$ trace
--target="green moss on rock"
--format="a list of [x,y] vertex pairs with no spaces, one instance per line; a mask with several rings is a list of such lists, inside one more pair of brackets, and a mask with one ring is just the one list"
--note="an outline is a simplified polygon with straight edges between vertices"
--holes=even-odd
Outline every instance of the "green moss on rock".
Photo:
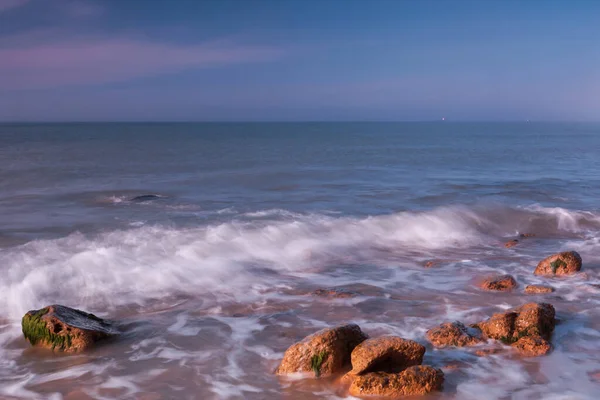
[[52,349],[58,348],[59,349],[64,350],[72,346],[72,339],[70,334],[60,335],[51,332],[46,322],[41,318],[49,312],[49,308],[44,308],[33,313],[27,313],[22,320],[22,331],[26,339],[33,345],[44,343],[51,345]]
[[311,367],[314,372],[316,377],[319,377],[321,372],[321,367],[324,361],[327,356],[327,352],[321,352],[321,353],[313,355],[311,359]]

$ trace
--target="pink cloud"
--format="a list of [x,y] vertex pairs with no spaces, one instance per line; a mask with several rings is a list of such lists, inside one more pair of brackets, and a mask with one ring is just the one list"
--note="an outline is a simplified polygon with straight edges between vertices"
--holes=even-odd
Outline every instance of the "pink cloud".
[[65,40],[44,44],[30,45],[24,48],[8,47],[0,48],[0,89],[31,89],[83,84],[99,84],[124,81],[137,78],[177,72],[187,70],[233,64],[270,61],[282,55],[279,49],[263,46],[245,46],[228,43],[214,43],[184,46],[149,42],[140,40],[111,38],[112,39],[94,39],[71,41]]
[[24,5],[30,1],[28,0],[4,0],[0,1],[0,13],[12,9],[20,7]]

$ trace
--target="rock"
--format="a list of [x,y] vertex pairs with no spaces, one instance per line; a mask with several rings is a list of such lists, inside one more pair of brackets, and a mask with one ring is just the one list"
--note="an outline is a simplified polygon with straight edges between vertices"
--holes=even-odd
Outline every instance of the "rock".
[[549,340],[555,327],[555,309],[551,304],[545,303],[528,303],[516,309],[515,311],[518,315],[515,321],[515,331],[513,336],[517,337],[530,336],[534,336],[538,335],[547,340]]
[[22,319],[22,330],[25,337],[32,345],[68,352],[76,352],[86,350],[101,340],[114,336],[117,332],[110,323],[86,312],[59,305],[52,305],[41,309],[27,312]]
[[439,265],[440,262],[436,260],[430,260],[426,262],[425,262],[423,266],[426,268],[431,268],[436,266]]
[[476,351],[475,352],[476,355],[482,357],[499,353],[503,350],[502,349],[496,348],[488,348],[484,349],[480,349]]
[[358,295],[358,293],[342,288],[328,288],[326,289],[318,289],[312,292],[313,295],[321,297],[330,298],[328,299],[335,298],[350,298],[354,297]]
[[582,264],[582,258],[576,251],[568,251],[552,255],[539,262],[534,272],[535,275],[571,275],[581,270]]
[[504,313],[500,313],[494,314],[486,321],[476,324],[475,327],[480,329],[485,337],[506,342],[511,337],[514,330],[514,324],[517,317],[517,314],[513,312],[506,312]]
[[435,391],[441,390],[444,380],[444,375],[441,370],[428,366],[419,365],[410,367],[399,373],[373,372],[355,378],[350,387],[350,395],[359,397],[364,396],[377,396],[394,398],[403,396],[418,395],[423,395]]
[[485,279],[480,285],[482,289],[490,291],[510,291],[514,289],[517,285],[516,280],[510,275],[500,275]]
[[161,198],[161,196],[153,194],[145,194],[147,195],[142,195],[136,196],[130,199],[131,202],[144,202],[154,200]]
[[526,336],[521,338],[516,342],[511,345],[522,355],[528,357],[533,357],[548,354],[552,349],[551,344],[546,340],[539,336]]
[[475,345],[484,341],[479,330],[473,328],[469,328],[460,322],[457,321],[452,323],[444,323],[437,327],[430,329],[426,334],[428,340],[436,347],[456,346],[459,347]]
[[517,239],[513,239],[515,240],[511,240],[505,243],[504,245],[506,248],[510,248],[515,246],[520,243],[519,242]]
[[296,343],[286,350],[283,360],[274,373],[281,375],[296,373],[311,373],[316,377],[329,375],[341,372],[350,365],[350,356],[355,347],[369,337],[361,331],[359,325],[349,324],[321,330]]
[[501,341],[507,344],[513,344],[523,337],[533,336],[531,337],[539,336],[545,340],[549,340],[554,329],[555,323],[555,311],[552,305],[545,303],[529,303],[522,306],[504,313],[495,314],[488,320],[474,325],[482,331],[485,337]]
[[528,238],[535,237],[536,235],[532,233],[521,233],[519,236],[522,238]]
[[529,285],[525,287],[525,293],[530,294],[538,294],[551,293],[555,291],[552,287],[548,286],[538,285]]
[[352,369],[349,374],[354,375],[377,371],[394,372],[398,372],[407,368],[407,367],[421,364],[426,350],[424,346],[414,341],[392,336],[385,336],[366,340],[357,346],[351,353],[351,359]]

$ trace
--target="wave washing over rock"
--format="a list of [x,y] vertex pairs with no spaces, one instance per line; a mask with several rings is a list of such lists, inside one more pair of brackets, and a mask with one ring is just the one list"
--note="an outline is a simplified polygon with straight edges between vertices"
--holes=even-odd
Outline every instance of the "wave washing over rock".
[[[525,302],[526,293],[492,294],[482,292],[471,278],[491,272],[510,273],[523,284],[552,283],[558,291],[550,296],[561,321],[554,336],[555,352],[533,363],[551,380],[543,385],[529,385],[540,378],[499,344],[499,353],[485,357],[478,356],[476,348],[428,351],[425,363],[444,370],[447,379],[441,397],[475,398],[492,390],[498,398],[518,390],[525,396],[549,394],[557,387],[592,393],[594,374],[600,364],[589,355],[600,354],[595,324],[597,288],[595,270],[583,267],[585,274],[566,279],[536,277],[532,272],[537,262],[552,247],[578,248],[588,266],[599,260],[594,236],[600,224],[597,214],[562,209],[445,207],[427,212],[408,212],[363,218],[261,211],[253,221],[246,216],[229,222],[183,229],[157,225],[90,235],[74,234],[60,239],[36,241],[2,251],[0,261],[7,273],[0,283],[2,319],[2,394],[34,398],[46,390],[63,392],[60,382],[82,381],[85,394],[127,396],[177,384],[182,373],[210,397],[262,396],[283,390],[301,398],[335,395],[337,388],[326,383],[274,379],[270,374],[287,346],[312,330],[347,321],[357,322],[370,334],[394,334],[426,344],[425,332],[437,324],[458,319],[470,324],[503,309]],[[20,337],[19,322],[25,311],[53,303],[68,304],[123,321],[129,332],[124,340],[91,352],[92,366],[67,358],[45,359],[35,369],[22,358],[29,353]],[[378,295],[357,289],[348,298],[319,298],[309,294],[326,282],[328,287],[361,284],[381,290]],[[537,236],[521,240],[513,249],[503,248],[503,239],[524,232],[535,232]],[[439,265],[424,269],[423,260],[439,259]],[[557,235],[572,238],[557,243]],[[139,372],[123,375],[122,369]],[[553,368],[558,361],[563,369]]]
[[[449,400],[514,399],[596,399],[600,386],[600,181],[597,176],[600,133],[598,127],[574,124],[429,124],[80,124],[0,125],[0,399],[247,399],[336,400],[356,395],[428,393],[424,398]],[[315,353],[300,351],[302,371],[276,375],[288,349],[316,332],[353,324],[371,339],[363,345],[317,347]],[[110,337],[93,332],[100,320],[110,323]],[[552,331],[548,306],[531,306],[548,303],[556,311]],[[56,312],[58,305],[82,311]],[[346,350],[341,358],[325,354]],[[407,364],[407,353],[420,355]]]

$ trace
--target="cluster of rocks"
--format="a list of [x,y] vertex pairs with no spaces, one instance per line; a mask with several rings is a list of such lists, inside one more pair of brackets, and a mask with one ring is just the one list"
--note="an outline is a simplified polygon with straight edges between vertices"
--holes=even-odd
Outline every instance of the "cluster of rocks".
[[[422,364],[426,348],[417,342],[394,336],[386,336],[370,339],[355,323],[321,330],[309,336],[288,348],[276,371],[277,375],[301,374],[318,377],[344,374],[341,381],[353,396],[371,396],[394,397],[425,394],[442,389],[444,375],[441,370]],[[536,356],[547,354],[552,348],[550,339],[555,326],[555,308],[549,303],[529,303],[514,309],[492,315],[489,319],[469,326],[457,321],[444,323],[426,332],[426,338],[435,347],[461,347],[478,345],[489,340],[496,340],[511,346],[523,356]],[[112,323],[85,312],[59,305],[52,305],[42,309],[29,311],[22,319],[23,336],[33,345],[68,352],[75,352],[87,350],[98,342],[116,336],[118,331]],[[578,253],[570,251],[552,255],[541,261],[533,272],[537,275],[572,275],[581,269],[582,260]],[[493,291],[510,291],[517,287],[517,281],[510,275],[501,275],[484,280],[480,287]],[[357,293],[341,288],[313,292],[317,296],[338,298],[353,297]],[[525,293],[546,293],[554,291],[550,286],[530,285],[525,288]]]
[[342,377],[341,382],[348,387],[352,396],[377,396],[394,397],[424,394],[441,389],[444,381],[444,376],[441,370],[428,366],[421,365],[426,350],[424,346],[414,341],[395,336],[386,336],[369,339],[356,324],[349,324],[321,330],[292,345],[285,353],[283,359],[275,372],[279,375],[285,375],[299,373],[314,377],[331,376],[349,371]]
[[550,303],[530,303],[502,313],[495,314],[485,321],[467,326],[460,322],[445,323],[428,331],[426,335],[428,340],[436,347],[456,346],[460,347],[477,345],[491,339],[497,340],[514,348],[523,356],[537,356],[546,354],[553,349],[549,341],[555,326],[555,309]]
[[[539,262],[534,272],[535,275],[546,276],[556,276],[571,275],[576,273],[581,270],[582,264],[581,256],[576,251],[566,251],[549,256]],[[506,292],[511,291],[517,288],[518,284],[514,277],[510,275],[498,275],[485,278],[479,285],[481,289],[489,291],[499,291]],[[541,294],[555,292],[553,287],[542,285],[526,285],[524,292],[528,294]]]

